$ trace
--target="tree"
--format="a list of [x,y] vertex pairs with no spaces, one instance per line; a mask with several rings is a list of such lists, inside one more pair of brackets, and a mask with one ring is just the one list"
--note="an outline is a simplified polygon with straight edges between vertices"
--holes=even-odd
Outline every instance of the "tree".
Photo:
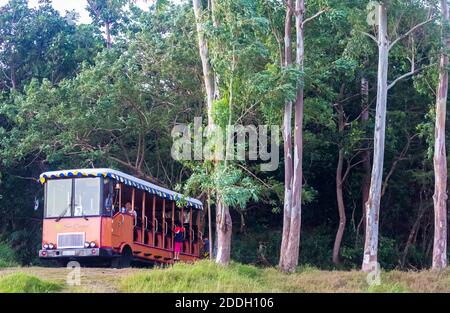
[[[212,162],[212,168],[208,168],[210,175],[219,175],[222,180],[212,181],[208,188],[202,188],[207,192],[213,192],[215,200],[216,216],[217,249],[216,262],[226,264],[230,261],[231,247],[232,223],[230,210],[234,209],[241,213],[246,210],[245,206],[249,201],[238,201],[237,189],[244,194],[246,189],[250,194],[257,195],[247,183],[245,187],[238,184],[232,177],[243,171],[250,172],[243,161],[235,159],[235,136],[241,136],[240,130],[233,131],[233,124],[257,122],[248,117],[249,113],[253,113],[256,109],[249,112],[248,107],[254,107],[263,98],[254,81],[260,75],[261,65],[267,52],[263,42],[260,38],[266,32],[267,20],[259,15],[257,9],[257,3],[243,0],[224,0],[219,3],[211,2],[210,12],[201,14],[195,2],[194,11],[196,15],[200,54],[204,71],[204,77],[207,94],[208,129],[213,136],[218,134],[221,141],[222,135],[214,132],[219,129],[232,131],[224,136],[225,146],[224,159],[218,156],[223,154],[218,152],[220,144],[213,142],[214,150]],[[203,166],[208,167],[209,162],[204,162]],[[230,189],[235,196],[230,197]],[[207,20],[199,20],[200,16]],[[258,187],[258,182],[253,184]]]
[[[284,211],[283,230],[279,265],[282,271],[289,272],[294,272],[298,264],[301,223],[301,215],[303,175],[302,163],[303,155],[303,121],[304,99],[304,82],[301,77],[297,83],[297,88],[295,100],[294,145],[294,149],[292,154],[291,147],[291,125],[292,105],[289,101],[286,103],[283,129],[285,162],[285,198]],[[294,12],[293,1],[289,0],[285,3],[287,7],[285,25],[285,64],[287,67],[292,63],[291,52],[291,21],[293,13],[295,13],[296,45],[296,68],[301,74],[304,69],[304,35],[303,30],[306,23],[326,11],[325,9],[304,20],[305,8],[304,0],[295,0],[295,10]]]
[[107,48],[111,48],[112,44],[112,36],[118,33],[119,27],[121,23],[123,23],[125,18],[124,7],[128,2],[127,0],[87,0],[88,4],[87,9],[94,23],[99,27],[104,27],[105,31],[105,43]]
[[[196,105],[200,99],[195,96],[187,96],[188,91],[199,86],[197,81],[192,81],[192,76],[198,75],[199,68],[190,66],[195,61],[193,48],[179,49],[180,44],[185,46],[187,37],[178,34],[178,29],[185,26],[181,17],[176,24],[167,17],[176,15],[185,16],[187,10],[181,10],[176,14],[172,11],[154,16],[148,31],[141,31],[125,51],[114,48],[105,50],[96,57],[92,65],[85,63],[79,74],[73,80],[69,77],[56,85],[47,80],[40,81],[36,79],[26,86],[25,93],[15,95],[12,103],[1,107],[0,113],[9,120],[8,135],[0,139],[1,151],[0,156],[4,162],[12,166],[31,155],[37,160],[50,164],[58,163],[90,166],[101,162],[123,168],[135,175],[162,185],[174,184],[183,177],[175,173],[176,168],[165,155],[170,154],[170,130],[176,122],[197,114]],[[39,136],[34,135],[38,128]],[[163,33],[157,30],[164,29]]]
[[447,0],[441,0],[442,28],[442,37],[443,45],[440,57],[439,72],[439,82],[437,90],[436,99],[435,137],[434,154],[435,191],[433,196],[434,202],[434,238],[432,267],[435,269],[445,269],[447,265],[447,185],[447,159],[445,143],[445,133],[446,105],[448,93],[448,56],[447,52],[448,46],[448,38],[449,9]]
[[[292,141],[291,137],[292,121],[292,102],[289,98],[286,102],[284,110],[283,127],[284,157],[284,198],[283,221],[283,226],[281,248],[279,265],[281,269],[285,269],[287,250],[289,240],[292,204],[291,202],[292,198]],[[293,5],[292,0],[288,0],[286,4],[285,31],[284,35],[285,41],[284,59],[285,63],[285,67],[290,67],[292,64],[291,31],[292,27]]]
[[407,37],[419,28],[433,20],[432,16],[423,22],[417,24],[391,42],[388,35],[388,1],[382,1],[376,9],[377,13],[378,39],[369,34],[366,34],[378,43],[378,67],[377,88],[376,111],[374,134],[374,144],[373,161],[369,194],[368,200],[366,204],[366,230],[364,252],[362,267],[363,271],[372,271],[378,260],[379,215],[380,213],[380,203],[382,192],[382,183],[384,156],[386,120],[386,115],[387,93],[398,81],[409,77],[417,73],[415,66],[414,49],[411,59],[411,71],[394,79],[388,86],[388,77],[389,51],[401,40]]
[[211,65],[209,56],[208,43],[207,39],[205,36],[205,27],[204,23],[205,15],[204,10],[202,6],[202,2],[199,0],[193,0],[193,7],[195,16],[197,32],[199,52],[202,65],[203,73],[207,104],[208,126],[212,127],[214,125],[214,121],[212,115],[213,102],[215,93],[214,74]]
[[[312,264],[323,269],[335,268],[348,269],[361,265],[363,243],[357,230],[364,229],[365,213],[360,211],[361,196],[368,197],[367,178],[370,186],[374,120],[378,49],[378,25],[367,26],[367,0],[307,0],[301,31],[297,31],[300,11],[297,1],[265,0],[197,0],[200,11],[195,14],[192,2],[176,3],[165,0],[152,1],[147,11],[126,3],[111,25],[108,44],[103,16],[89,24],[75,24],[74,14],[62,16],[46,0],[30,8],[24,0],[12,0],[0,7],[0,193],[0,242],[10,242],[23,264],[35,264],[41,229],[43,189],[35,182],[40,173],[52,169],[91,167],[112,167],[170,187],[208,202],[218,225],[224,221],[221,214],[229,215],[226,237],[221,235],[221,262],[232,259],[239,262],[268,265],[287,264],[295,270],[295,253],[299,264]],[[383,213],[378,239],[378,259],[383,269],[388,270],[398,267],[420,269],[432,266],[435,225],[433,206],[434,178],[433,156],[436,130],[445,128],[435,126],[437,110],[443,116],[442,103],[437,105],[438,61],[441,50],[441,22],[422,24],[435,14],[438,1],[391,0],[387,2],[388,44],[396,44],[388,51],[387,102],[380,206]],[[283,142],[290,145],[276,170],[267,172],[261,170],[262,160],[235,160],[177,161],[170,157],[173,126],[188,123],[203,113],[205,123],[224,129],[231,125],[284,125]],[[301,201],[298,226],[293,224],[294,191]],[[304,41],[303,65],[297,55],[298,34]],[[295,250],[295,241],[301,225],[301,253]],[[303,157],[303,164],[294,170],[295,155]],[[328,5],[332,10],[307,23]],[[33,210],[35,197],[42,202],[37,212]],[[301,186],[293,187],[294,176],[301,177]],[[199,46],[206,47],[206,58],[201,58]],[[201,65],[205,59],[208,69],[206,76]],[[301,143],[295,126],[301,124]],[[299,96],[299,86],[303,88],[303,105]],[[205,75],[213,88],[205,88]],[[247,147],[247,141],[233,148]],[[245,222],[245,234],[238,232]],[[108,6],[118,2],[104,1]],[[303,119],[297,116],[303,108]]]
[[0,9],[0,51],[0,90],[20,90],[33,78],[42,80],[47,77],[54,85],[66,77],[75,75],[83,61],[90,62],[99,49],[98,41],[90,31],[89,26],[83,25],[78,26],[66,17],[61,16],[51,5],[49,1],[43,1],[37,8],[29,8],[25,0],[12,0]]
[[[203,78],[206,94],[206,101],[208,121],[208,131],[213,132],[215,127],[215,124],[213,116],[213,103],[216,93],[215,75],[211,66],[208,47],[208,41],[205,36],[205,25],[204,21],[205,17],[204,9],[200,0],[193,0],[193,7],[197,31],[199,53],[202,65],[203,73]],[[216,228],[217,238],[216,242],[217,246],[216,262],[222,264],[228,264],[230,260],[232,227],[231,217],[228,206],[223,203],[220,199],[217,199],[216,206]],[[208,215],[211,216],[210,205],[208,203]],[[207,200],[211,199],[209,195]],[[208,195],[210,190],[208,189]]]

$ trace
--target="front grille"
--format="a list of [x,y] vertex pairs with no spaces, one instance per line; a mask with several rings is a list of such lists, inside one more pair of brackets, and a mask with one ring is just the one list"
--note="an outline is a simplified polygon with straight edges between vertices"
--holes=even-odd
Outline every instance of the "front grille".
[[82,248],[84,247],[85,237],[85,233],[61,233],[57,235],[57,248]]

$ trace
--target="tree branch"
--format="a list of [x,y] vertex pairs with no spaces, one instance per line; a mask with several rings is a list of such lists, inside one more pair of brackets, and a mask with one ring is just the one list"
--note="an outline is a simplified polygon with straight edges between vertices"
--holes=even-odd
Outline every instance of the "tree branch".
[[374,36],[371,34],[366,32],[360,31],[360,33],[368,37],[374,41],[374,42],[378,44],[378,39]]
[[259,178],[253,173],[248,169],[242,165],[240,164],[236,164],[240,167],[256,179],[265,186],[265,187],[270,189],[272,187],[270,186],[261,179]]
[[351,169],[352,169],[356,166],[364,162],[364,159],[358,161],[354,163],[351,163],[351,162],[355,156],[359,154],[361,152],[357,152],[350,160],[347,160],[347,167],[342,179],[342,182],[346,181],[350,173]]
[[302,29],[306,23],[311,21],[324,13],[330,11],[330,8],[329,7],[325,7],[325,8],[317,12],[317,13],[310,17],[305,19],[302,23]]
[[295,12],[295,10],[291,4],[290,4],[288,0],[286,0],[285,3],[285,5],[288,6],[286,7],[292,11],[290,12]]
[[394,40],[389,46],[389,50],[398,42],[408,36],[416,30],[426,24],[434,20],[436,18],[432,16],[425,21],[418,24],[413,27],[408,31]]
[[412,65],[412,67],[411,71],[400,76],[393,81],[388,85],[388,90],[389,90],[398,82],[403,79],[407,78],[416,74],[425,69],[435,65],[434,63],[429,65],[428,65],[416,70],[414,68],[416,67]]
[[13,177],[25,180],[31,180],[35,182],[39,182],[39,178],[31,177],[26,177],[12,174],[8,173],[7,174]]
[[409,149],[411,144],[412,140],[420,134],[414,134],[413,136],[409,137],[408,138],[406,143],[403,149],[400,154],[393,163],[382,185],[382,187],[381,198],[385,193],[386,189],[388,185],[388,182],[390,178],[393,174],[395,170],[398,163],[403,160],[407,159],[405,156]]

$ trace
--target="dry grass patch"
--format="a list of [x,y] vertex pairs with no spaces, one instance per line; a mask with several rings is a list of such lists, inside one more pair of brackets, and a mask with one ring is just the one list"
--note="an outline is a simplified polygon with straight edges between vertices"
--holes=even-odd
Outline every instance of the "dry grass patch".
[[397,283],[402,285],[407,291],[416,292],[426,292],[430,293],[443,292],[450,293],[450,269],[448,269],[444,271],[423,270],[421,271],[409,271],[405,272],[399,271],[394,271],[383,273],[382,277],[382,281],[385,281],[391,284]]

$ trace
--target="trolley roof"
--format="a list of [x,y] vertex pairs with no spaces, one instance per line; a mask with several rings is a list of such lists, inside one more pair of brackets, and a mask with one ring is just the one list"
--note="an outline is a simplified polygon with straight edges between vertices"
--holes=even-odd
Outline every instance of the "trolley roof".
[[77,169],[53,171],[45,172],[40,175],[40,181],[43,185],[47,180],[74,177],[109,177],[130,186],[146,191],[151,194],[154,194],[169,200],[180,201],[178,200],[186,201],[188,206],[203,210],[203,204],[197,199],[186,197],[179,193],[156,185],[135,177],[119,171],[107,168],[94,169],[90,168],[91,169]]

